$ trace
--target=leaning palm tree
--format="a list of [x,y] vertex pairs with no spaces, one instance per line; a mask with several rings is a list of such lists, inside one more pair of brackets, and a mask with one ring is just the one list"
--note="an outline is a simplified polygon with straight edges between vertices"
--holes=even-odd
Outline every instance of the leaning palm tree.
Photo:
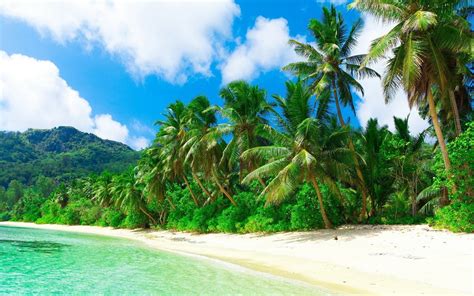
[[261,196],[266,198],[267,203],[277,204],[296,191],[299,185],[304,182],[310,182],[316,192],[320,212],[326,229],[332,228],[332,224],[326,214],[320,184],[325,184],[334,191],[338,190],[335,182],[330,176],[336,174],[340,176],[347,172],[348,166],[341,161],[350,150],[340,147],[346,132],[338,132],[327,135],[324,134],[324,126],[315,118],[305,118],[297,127],[294,135],[286,135],[275,130],[271,132],[275,141],[274,145],[251,148],[242,155],[243,159],[251,158],[264,160],[268,163],[250,172],[242,182],[247,183],[254,179],[261,178],[272,178],[269,183],[262,192]]
[[[185,144],[187,153],[185,159],[186,164],[190,167],[194,175],[200,173],[204,179],[214,182],[220,192],[235,206],[238,206],[233,197],[230,188],[230,180],[226,181],[226,177],[231,177],[233,173],[224,163],[230,163],[230,160],[224,158],[223,151],[226,149],[227,145],[223,139],[223,130],[222,125],[203,128],[200,132],[191,131],[189,140]],[[216,193],[210,191],[206,193],[209,197],[206,203],[215,201]],[[216,109],[211,107],[203,111],[206,113],[211,113],[215,115]],[[208,189],[202,186],[203,191]]]
[[199,206],[199,202],[186,176],[184,159],[186,158],[182,148],[186,140],[186,134],[188,129],[187,125],[189,117],[188,116],[188,110],[182,101],[177,101],[168,106],[168,112],[165,114],[166,120],[157,121],[160,127],[157,137],[157,145],[161,147],[160,152],[160,156],[163,172],[167,179],[173,181],[184,181],[185,185],[189,191],[196,206]]
[[[365,58],[362,66],[385,56],[390,49],[394,56],[388,60],[387,69],[383,79],[384,90],[386,101],[390,101],[397,89],[401,87],[405,90],[410,107],[414,105],[422,106],[428,105],[431,119],[442,155],[445,167],[449,175],[452,168],[442,130],[439,122],[435,99],[433,93],[435,89],[444,97],[448,97],[453,84],[450,77],[454,73],[449,66],[448,57],[467,52],[472,56],[472,36],[469,23],[463,18],[455,14],[455,8],[466,1],[447,0],[433,1],[405,0],[400,1],[384,0],[356,0],[350,6],[371,14],[384,21],[396,24],[388,33],[372,42],[369,52]],[[452,110],[458,109],[454,106],[455,100],[450,100]],[[443,108],[448,108],[445,104]]]
[[92,199],[98,203],[100,205],[105,207],[109,206],[112,202],[111,193],[111,189],[112,175],[108,173],[103,173],[94,180],[91,187],[91,191]]
[[209,100],[204,96],[198,96],[191,101],[188,106],[189,116],[189,129],[187,139],[183,146],[183,150],[185,151],[185,164],[189,167],[193,177],[202,190],[208,197],[207,202],[213,201],[214,197],[200,179],[199,174],[206,178],[210,177],[209,173],[212,167],[217,160],[213,158],[216,146],[218,146],[219,139],[211,138],[211,132],[217,121],[215,110],[209,109],[211,106]]
[[[311,87],[318,97],[329,91],[335,104],[340,125],[344,128],[346,124],[342,114],[341,105],[345,106],[349,105],[355,112],[353,97],[351,90],[355,90],[363,94],[363,88],[355,78],[374,77],[379,77],[378,72],[366,67],[361,67],[360,62],[364,59],[365,55],[357,55],[351,56],[351,51],[357,43],[357,37],[362,27],[361,19],[356,20],[348,32],[341,14],[337,12],[333,5],[331,8],[323,8],[323,17],[322,21],[314,19],[310,21],[309,29],[315,39],[315,45],[291,39],[290,44],[294,45],[296,53],[304,57],[305,61],[292,63],[282,68],[294,73],[303,79],[311,81]],[[348,138],[348,145],[352,153],[359,186],[362,196],[361,218],[366,218],[366,207],[368,192],[352,140]]]
[[144,184],[143,191],[144,195],[149,199],[156,199],[159,205],[166,199],[173,210],[175,207],[173,203],[169,197],[165,196],[166,188],[168,181],[162,169],[163,165],[161,159],[162,154],[160,147],[154,145],[143,152],[136,168],[136,176],[137,182]]
[[153,224],[157,224],[156,220],[153,217],[148,211],[146,207],[147,203],[142,190],[138,187],[136,182],[135,177],[133,170],[129,170],[129,171],[122,174],[113,177],[110,191],[114,204],[125,212],[130,213],[128,212],[139,211],[145,215],[151,220]]

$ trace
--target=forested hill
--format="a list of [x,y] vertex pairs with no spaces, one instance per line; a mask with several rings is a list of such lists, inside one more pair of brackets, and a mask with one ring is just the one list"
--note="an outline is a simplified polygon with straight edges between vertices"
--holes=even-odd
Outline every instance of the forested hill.
[[47,130],[30,129],[24,132],[0,132],[0,186],[6,187],[11,180],[17,180],[24,184],[31,184],[38,176],[42,175],[60,180],[65,180],[87,175],[91,173],[106,170],[114,172],[123,170],[136,163],[139,158],[140,153],[121,143],[102,139],[92,134],[79,131],[72,127],[58,127]]

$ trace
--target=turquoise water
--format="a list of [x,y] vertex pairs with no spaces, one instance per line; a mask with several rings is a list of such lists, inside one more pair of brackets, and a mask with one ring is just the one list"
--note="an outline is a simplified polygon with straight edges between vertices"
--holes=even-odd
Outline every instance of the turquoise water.
[[237,268],[232,268],[207,260],[172,254],[155,250],[130,240],[65,232],[0,226],[0,294],[69,294],[144,295],[236,295],[324,295],[326,294],[309,286]]

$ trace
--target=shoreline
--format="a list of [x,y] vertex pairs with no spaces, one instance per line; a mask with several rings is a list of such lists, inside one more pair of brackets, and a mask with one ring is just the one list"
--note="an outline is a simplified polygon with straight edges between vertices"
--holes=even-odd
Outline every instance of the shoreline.
[[75,226],[18,222],[0,222],[0,226],[8,226],[55,230],[117,237],[139,241],[152,248],[184,255],[198,256],[233,264],[256,271],[306,283],[321,289],[343,294],[361,294],[382,295],[391,294],[430,295],[434,294],[467,295],[474,293],[473,282],[474,270],[474,234],[457,234],[445,231],[435,230],[425,225],[403,226],[372,226],[366,225],[344,226],[335,230],[319,230],[307,232],[294,232],[270,234],[226,234],[222,233],[198,234],[157,230],[144,230],[114,229],[109,227],[87,226]]

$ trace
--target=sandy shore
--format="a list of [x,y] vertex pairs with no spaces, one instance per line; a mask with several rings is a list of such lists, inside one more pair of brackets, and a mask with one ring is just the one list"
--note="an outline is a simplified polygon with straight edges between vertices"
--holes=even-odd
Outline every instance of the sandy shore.
[[444,231],[438,231],[424,225],[414,226],[346,226],[335,230],[283,233],[269,235],[253,234],[242,235],[226,234],[196,234],[164,231],[115,229],[90,226],[38,225],[33,223],[0,222],[0,225],[40,228],[113,236],[137,240],[158,249],[213,258],[252,269],[306,282],[328,290],[345,294],[357,294],[450,295],[474,295],[474,234],[455,234]]

